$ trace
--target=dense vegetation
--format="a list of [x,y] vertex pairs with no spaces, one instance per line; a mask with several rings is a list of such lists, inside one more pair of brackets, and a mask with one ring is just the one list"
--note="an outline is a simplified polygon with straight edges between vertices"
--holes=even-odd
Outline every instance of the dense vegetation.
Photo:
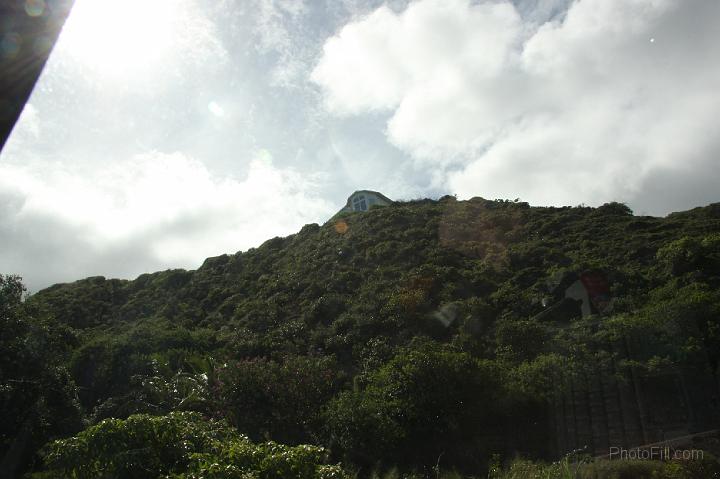
[[[600,207],[537,208],[520,202],[445,199],[421,200],[339,216],[322,226],[306,225],[297,235],[269,240],[255,250],[207,259],[197,271],[173,270],[143,275],[132,281],[96,277],[50,287],[24,300],[20,278],[0,275],[0,397],[3,419],[0,428],[0,452],[5,470],[35,470],[40,477],[97,477],[97,470],[109,471],[109,477],[343,477],[338,464],[361,475],[393,469],[427,475],[441,468],[485,476],[494,456],[508,462],[517,455],[539,459],[556,459],[549,409],[559,370],[584,378],[606,363],[619,371],[693,370],[706,372],[717,392],[720,355],[720,203],[660,218],[634,216],[626,206],[614,202]],[[613,310],[580,318],[578,305],[565,300],[558,286],[569,273],[600,270],[611,286]],[[633,346],[632,359],[609,346],[620,339]]]

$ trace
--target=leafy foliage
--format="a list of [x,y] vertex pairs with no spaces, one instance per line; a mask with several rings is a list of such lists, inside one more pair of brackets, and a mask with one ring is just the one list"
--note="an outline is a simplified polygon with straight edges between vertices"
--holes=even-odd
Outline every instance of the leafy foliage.
[[394,463],[406,466],[432,466],[439,455],[446,455],[452,463],[477,460],[483,445],[477,443],[478,430],[485,434],[497,432],[496,401],[502,394],[502,374],[493,363],[475,360],[467,353],[457,352],[432,343],[422,342],[400,352],[382,367],[370,374],[362,388],[342,393],[328,407],[326,418],[331,437],[353,462],[371,465],[376,462]]
[[0,276],[0,408],[3,417],[0,423],[0,453],[2,457],[0,468],[10,474],[16,473],[31,457],[32,451],[42,445],[42,441],[72,432],[81,426],[81,416],[75,386],[66,369],[58,364],[65,355],[66,349],[74,343],[74,337],[70,331],[48,320],[40,310],[23,302],[24,288],[18,276]]
[[320,427],[319,418],[320,408],[337,392],[338,376],[337,367],[329,357],[287,356],[279,362],[262,358],[249,359],[228,363],[219,371],[216,389],[219,410],[240,430],[254,438],[271,438],[287,443],[295,443],[318,440]]
[[47,465],[46,476],[85,478],[109,477],[147,479],[162,477],[183,478],[248,478],[277,479],[288,478],[307,479],[344,478],[341,468],[323,463],[326,454],[322,448],[313,446],[289,447],[274,443],[254,444],[224,423],[204,420],[198,413],[172,413],[166,416],[134,415],[125,420],[107,419],[71,438],[56,441],[50,444],[45,458]]
[[[233,438],[229,447],[209,446],[216,427],[262,441],[325,445],[335,458],[350,462],[364,474],[372,469],[429,474],[437,466],[481,472],[493,453],[548,458],[553,454],[549,409],[556,395],[567,394],[566,382],[590,383],[600,370],[612,370],[613,381],[626,376],[672,374],[672,381],[686,381],[688,390],[707,388],[697,377],[706,373],[720,385],[720,203],[659,218],[636,216],[623,204],[609,203],[599,207],[531,207],[525,202],[474,198],[465,202],[449,198],[400,202],[365,213],[342,214],[323,225],[308,225],[293,236],[271,239],[256,249],[207,259],[197,271],[171,270],[143,275],[132,281],[96,277],[50,287],[23,301],[20,279],[0,276],[1,363],[3,414],[1,445],[7,453],[21,436],[25,420],[32,415],[36,440],[27,450],[37,450],[43,441],[78,433],[86,421],[87,434],[100,424],[117,432],[142,417],[143,425],[158,424],[177,435],[192,437],[191,427],[210,427],[208,441],[187,454],[158,446],[165,456],[147,458],[159,472],[187,477],[237,477],[258,472],[233,461],[255,447],[272,449]],[[582,318],[576,301],[563,297],[568,278],[586,271],[601,271],[607,278],[613,307],[604,313]],[[203,426],[195,416],[172,416],[183,410],[226,421],[229,426]],[[311,474],[342,474],[314,459],[300,461],[319,465]],[[140,435],[135,449],[144,450],[157,436]],[[56,459],[69,458],[73,448],[60,448]],[[158,415],[157,423],[136,413]],[[101,450],[86,452],[88,462]],[[301,458],[307,449],[291,449]]]

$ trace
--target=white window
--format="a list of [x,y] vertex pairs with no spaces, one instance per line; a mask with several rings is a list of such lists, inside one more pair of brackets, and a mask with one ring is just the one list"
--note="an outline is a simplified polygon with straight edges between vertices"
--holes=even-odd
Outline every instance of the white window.
[[367,204],[364,195],[359,195],[353,199],[353,210],[356,211],[367,211]]

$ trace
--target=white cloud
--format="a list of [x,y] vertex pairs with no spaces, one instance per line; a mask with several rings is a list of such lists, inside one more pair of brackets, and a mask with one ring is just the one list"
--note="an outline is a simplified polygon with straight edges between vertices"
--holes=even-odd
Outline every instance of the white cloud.
[[[562,1],[536,2],[535,9],[516,7],[508,1],[418,0],[398,14],[384,7],[348,25],[325,43],[324,51],[311,77],[324,91],[327,109],[339,115],[355,115],[380,110],[388,111],[387,136],[390,142],[427,165],[435,165],[447,174],[447,186],[462,196],[521,197],[535,203],[556,204],[599,203],[611,200],[647,202],[644,194],[656,194],[647,182],[659,170],[695,171],[700,175],[714,174],[720,180],[719,168],[709,172],[720,150],[714,124],[719,105],[720,63],[713,54],[720,39],[720,3],[710,0],[577,0],[563,16],[555,13]],[[706,202],[714,200],[715,191],[706,191]],[[693,205],[677,204],[674,209]]]
[[14,136],[22,137],[24,139],[37,140],[40,136],[41,130],[40,125],[40,121],[37,108],[32,104],[28,102],[25,105],[17,122],[17,125],[14,132]]
[[41,119],[38,108],[31,102],[27,102],[24,107],[12,131],[12,133],[3,147],[2,152],[2,159],[13,156],[18,157],[27,157],[28,153],[41,137],[43,131]]
[[290,28],[302,18],[308,11],[308,7],[305,0],[256,0],[255,6],[258,16],[258,23],[256,28],[256,32],[260,41],[259,47],[265,51],[271,50],[278,51],[291,48],[293,43]]
[[250,5],[253,35],[256,41],[254,47],[261,55],[265,55],[272,59],[272,67],[268,74],[272,86],[287,88],[297,88],[303,82],[308,70],[311,66],[310,58],[312,50],[310,46],[315,40],[306,28],[306,22],[310,9],[306,0],[254,0]]
[[513,0],[516,7],[523,18],[528,22],[539,24],[562,17],[574,0]]
[[[113,274],[135,275],[153,268],[171,267],[197,267],[205,257],[255,247],[272,236],[292,234],[305,223],[325,221],[334,211],[334,205],[317,197],[318,179],[304,176],[293,170],[275,168],[267,153],[261,152],[250,163],[247,178],[218,178],[200,162],[181,153],[168,154],[154,152],[137,156],[100,171],[75,171],[59,165],[46,164],[37,169],[0,163],[0,196],[7,198],[0,235],[7,247],[0,254],[0,265],[5,272],[14,264],[13,251],[28,250],[27,245],[19,245],[23,231],[38,231],[37,225],[52,220],[55,235],[70,237],[75,244],[74,251],[64,243],[50,262],[70,265],[78,277],[99,272],[83,269],[85,264],[98,268],[100,258],[112,251]],[[128,272],[116,265],[133,258],[123,258],[117,252],[144,258],[143,263]],[[52,241],[43,238],[46,248],[53,250]],[[34,286],[38,281],[31,270],[29,280]]]

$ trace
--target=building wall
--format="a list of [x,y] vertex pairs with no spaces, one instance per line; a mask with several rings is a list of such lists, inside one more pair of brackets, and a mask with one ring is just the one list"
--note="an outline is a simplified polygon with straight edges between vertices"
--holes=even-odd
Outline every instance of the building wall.
[[348,199],[346,206],[340,212],[364,211],[368,211],[372,205],[386,206],[391,203],[381,195],[371,191],[359,191],[352,194]]

